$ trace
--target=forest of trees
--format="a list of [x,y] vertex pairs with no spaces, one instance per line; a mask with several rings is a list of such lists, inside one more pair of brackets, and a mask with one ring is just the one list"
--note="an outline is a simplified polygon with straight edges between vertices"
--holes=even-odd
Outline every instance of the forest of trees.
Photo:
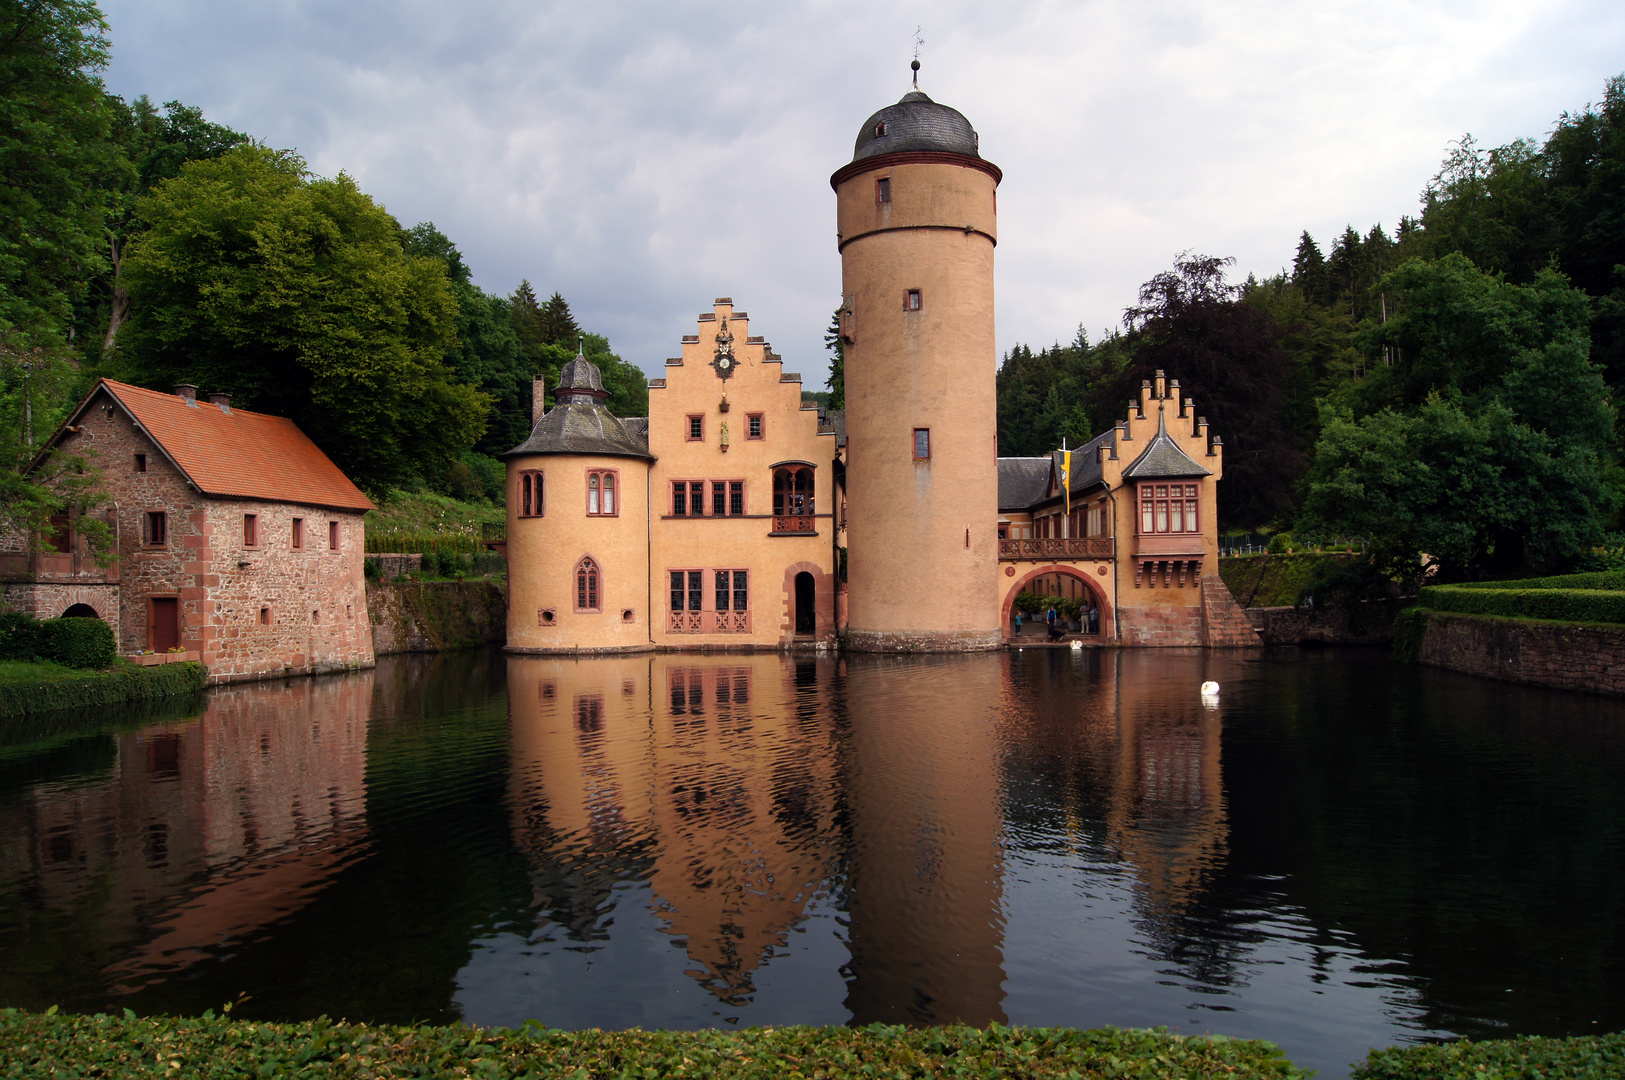
[[506,296],[480,290],[453,242],[427,221],[406,229],[345,176],[315,177],[295,152],[273,150],[179,102],[125,101],[107,92],[100,77],[109,57],[108,28],[93,0],[0,0],[0,447],[0,515],[13,527],[35,525],[86,483],[45,490],[40,475],[80,475],[87,462],[25,476],[40,444],[101,375],[167,391],[179,381],[230,394],[239,406],[291,417],[365,489],[379,497],[394,488],[437,491],[465,498],[500,497],[503,466],[496,457],[529,434],[533,374],[545,373],[550,386],[580,344],[602,371],[612,408],[624,416],[647,414],[647,381],[639,368],[619,360],[603,336],[581,331],[559,292],[541,300],[527,280]]
[[1305,231],[1287,272],[1229,282],[1230,260],[1186,253],[1144,285],[1119,330],[1091,343],[1081,329],[1073,341],[1037,350],[1020,345],[1004,356],[997,381],[1000,454],[1033,457],[1088,440],[1118,421],[1143,380],[1160,368],[1179,380],[1225,443],[1225,478],[1219,489],[1221,528],[1229,530],[1297,530],[1301,537],[1359,539],[1384,572],[1413,577],[1425,558],[1448,578],[1592,564],[1599,548],[1617,548],[1625,482],[1616,435],[1619,399],[1625,399],[1625,75],[1608,80],[1601,103],[1559,116],[1544,143],[1526,139],[1486,151],[1468,137],[1454,145],[1423,192],[1419,218],[1403,217],[1394,230],[1347,228],[1326,251]]

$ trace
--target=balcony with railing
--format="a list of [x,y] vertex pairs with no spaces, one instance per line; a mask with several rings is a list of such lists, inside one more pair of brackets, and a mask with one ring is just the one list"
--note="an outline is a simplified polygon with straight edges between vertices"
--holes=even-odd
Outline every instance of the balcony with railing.
[[1001,539],[999,557],[1003,561],[1030,561],[1099,558],[1112,558],[1116,555],[1114,538],[1109,536],[1096,536],[1077,538],[1049,538]]

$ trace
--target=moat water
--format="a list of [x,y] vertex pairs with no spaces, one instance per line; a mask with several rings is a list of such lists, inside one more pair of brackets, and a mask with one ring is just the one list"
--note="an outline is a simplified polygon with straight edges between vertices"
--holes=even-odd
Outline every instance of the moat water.
[[[650,655],[573,661],[481,653],[385,659],[373,673],[221,688],[159,710],[0,723],[0,1005],[193,1014],[241,998],[245,1016],[591,1027],[967,1021],[1051,1025],[1156,1025],[1277,1041],[1295,1061],[1338,1077],[1371,1046],[1431,1038],[1596,1032],[1625,1027],[1625,704],[1394,665],[1383,652],[1033,651],[947,658]],[[1197,694],[1209,678],[1224,686],[1216,707]]]

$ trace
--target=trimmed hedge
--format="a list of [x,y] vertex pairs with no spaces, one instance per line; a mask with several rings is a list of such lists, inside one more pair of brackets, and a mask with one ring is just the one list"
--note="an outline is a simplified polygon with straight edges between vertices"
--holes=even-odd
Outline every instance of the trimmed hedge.
[[40,622],[40,655],[71,667],[89,669],[102,669],[112,663],[116,653],[116,641],[110,625],[98,617],[64,617]]
[[1568,622],[1625,623],[1625,591],[1569,588],[1473,588],[1451,585],[1423,587],[1420,591],[1420,605],[1437,610],[1518,618],[1534,618]]
[[1550,1080],[1611,1080],[1625,1075],[1625,1034],[1613,1034],[1564,1038],[1527,1037],[1479,1042],[1464,1041],[1373,1050],[1365,1061],[1354,1069],[1349,1080],[1506,1080],[1526,1077]]
[[207,670],[198,662],[174,663],[151,667],[142,667],[125,662],[109,670],[76,672],[63,677],[0,685],[0,718],[47,711],[161,698],[201,690],[206,684]]
[[76,617],[39,620],[26,613],[14,611],[0,612],[0,659],[31,660],[46,659],[78,668],[100,669],[109,666],[116,654],[116,642],[111,627],[101,619]]
[[1567,589],[1616,591],[1625,590],[1625,571],[1605,571],[1516,580],[1464,583],[1454,587],[1481,590],[1530,589]]
[[295,1024],[256,1023],[209,1015],[194,1019],[117,1017],[31,1014],[0,1009],[0,1076],[187,1077],[191,1078],[440,1076],[592,1078],[678,1076],[728,1078],[911,1078],[940,1075],[1215,1080],[1301,1080],[1306,1076],[1267,1041],[1172,1035],[1162,1030],[938,1027],[912,1030],[899,1026],[754,1028],[741,1031],[575,1031],[372,1026],[321,1019]]

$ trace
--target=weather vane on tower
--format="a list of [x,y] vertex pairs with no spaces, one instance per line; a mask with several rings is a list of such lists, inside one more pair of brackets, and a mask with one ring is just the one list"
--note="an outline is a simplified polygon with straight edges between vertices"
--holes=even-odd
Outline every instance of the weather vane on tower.
[[914,50],[911,68],[913,72],[913,87],[914,91],[919,91],[918,74],[921,66],[919,57],[920,53],[920,47],[926,42],[921,33],[922,27],[917,25],[914,35]]

